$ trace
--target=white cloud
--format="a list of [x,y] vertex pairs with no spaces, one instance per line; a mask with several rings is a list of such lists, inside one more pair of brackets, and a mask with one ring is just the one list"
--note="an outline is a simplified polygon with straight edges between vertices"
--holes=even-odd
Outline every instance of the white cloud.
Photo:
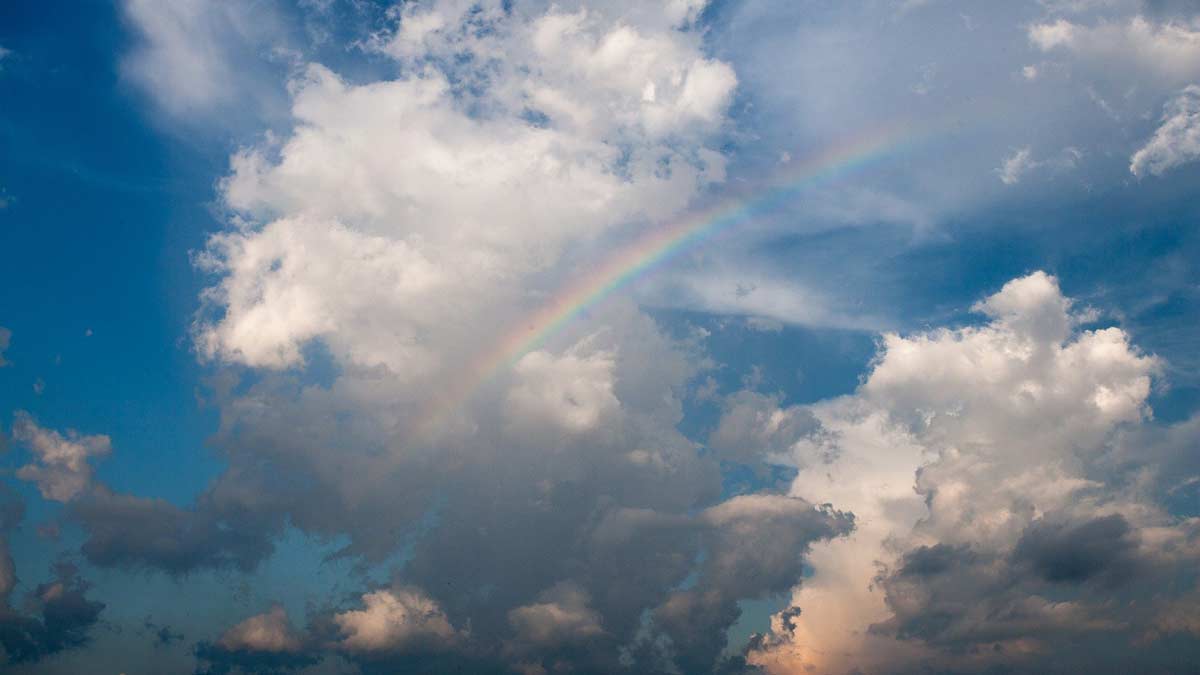
[[1043,159],[1037,159],[1033,156],[1032,149],[1028,146],[1019,149],[1003,161],[1000,167],[995,170],[1004,184],[1009,185],[1016,184],[1029,174],[1040,169],[1048,169],[1054,171],[1064,171],[1076,168],[1083,155],[1081,151],[1073,147],[1064,148],[1058,155]]
[[247,651],[277,653],[297,653],[303,648],[303,639],[294,629],[283,607],[277,605],[267,612],[250,617],[235,625],[222,634],[217,643],[219,647],[229,651]]
[[799,469],[791,493],[855,513],[855,535],[815,545],[809,561],[816,573],[795,591],[793,602],[803,613],[776,617],[776,640],[753,658],[778,673],[809,666],[822,673],[857,668],[880,673],[907,659],[935,658],[920,641],[899,642],[870,626],[887,622],[896,608],[873,581],[908,547],[938,543],[1006,555],[1033,520],[1044,514],[1070,512],[1084,518],[1119,512],[1138,528],[1169,528],[1171,520],[1152,505],[1140,502],[1116,485],[1107,487],[1086,469],[1110,453],[1112,433],[1126,425],[1137,425],[1151,415],[1146,402],[1159,361],[1139,353],[1119,328],[1078,331],[1080,317],[1051,276],[1039,272],[1014,280],[973,308],[989,317],[985,325],[904,336],[885,334],[875,365],[856,394],[806,407],[780,408],[763,399],[741,399],[727,411],[721,427],[751,427],[736,436]]
[[403,588],[391,590],[386,589],[368,593],[362,596],[364,610],[352,610],[334,615],[333,620],[344,636],[338,643],[339,648],[352,652],[401,652],[415,649],[439,651],[451,646],[460,638],[459,634],[450,624],[441,608],[432,600],[417,589]]
[[[588,10],[530,5],[504,11],[500,3],[410,3],[393,16],[399,27],[375,35],[369,47],[398,60],[403,76],[353,85],[323,65],[311,64],[291,82],[293,133],[238,152],[221,190],[236,224],[213,238],[197,262],[220,279],[204,296],[209,313],[196,324],[197,349],[206,359],[267,369],[303,368],[306,344],[321,341],[351,390],[386,387],[388,403],[372,403],[396,427],[405,427],[448,382],[462,380],[464,366],[537,310],[553,290],[580,273],[575,261],[610,234],[658,224],[683,210],[706,185],[724,178],[725,158],[707,145],[720,134],[737,79],[728,66],[705,56],[697,32],[679,28],[680,14],[637,3]],[[491,404],[517,414],[504,425],[511,430],[579,433],[609,420],[624,401],[613,387],[611,358],[598,353],[554,353],[558,348],[528,355],[514,368],[512,393]],[[459,416],[443,426],[474,434],[472,420]],[[555,392],[529,383],[568,382]],[[353,382],[380,367],[369,385]]]
[[1001,166],[996,170],[1000,177],[1001,181],[1007,185],[1011,185],[1016,184],[1027,171],[1034,166],[1030,147],[1025,147],[1018,150],[1012,155],[1004,160]]
[[1182,90],[1165,106],[1162,123],[1148,142],[1130,158],[1130,172],[1141,178],[1147,174],[1160,175],[1173,168],[1200,159],[1200,86],[1190,85]]
[[543,351],[535,351],[525,355],[513,366],[514,382],[508,394],[508,406],[518,424],[538,425],[545,424],[569,433],[581,433],[595,430],[619,412],[620,403],[614,394],[615,355],[603,352],[586,353],[586,342],[577,345],[559,357]]
[[1132,65],[1142,72],[1169,81],[1177,81],[1195,78],[1200,72],[1200,23],[1175,21],[1156,22],[1140,15],[1124,19],[1099,22],[1093,25],[1084,25],[1061,18],[1052,23],[1033,24],[1028,29],[1028,36],[1033,45],[1045,52],[1060,50],[1073,54],[1086,61],[1102,66],[1109,64],[1121,67]]
[[649,306],[683,308],[715,314],[741,316],[789,324],[859,330],[873,330],[885,325],[881,318],[851,311],[839,302],[809,287],[802,281],[769,275],[743,267],[736,271],[720,269],[710,264],[702,271],[688,271],[666,274],[646,286],[640,299]]
[[103,435],[83,435],[73,430],[68,430],[65,436],[59,432],[39,426],[26,412],[18,411],[15,416],[12,431],[14,439],[24,444],[32,451],[35,461],[18,468],[17,476],[23,480],[35,483],[44,498],[65,502],[73,500],[91,487],[92,469],[89,463],[89,458],[107,456],[111,451],[110,437]]

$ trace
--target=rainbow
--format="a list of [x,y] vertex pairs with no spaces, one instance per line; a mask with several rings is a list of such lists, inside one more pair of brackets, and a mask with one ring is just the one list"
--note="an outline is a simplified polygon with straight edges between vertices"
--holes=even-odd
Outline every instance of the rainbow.
[[462,369],[461,375],[432,400],[418,420],[419,435],[423,436],[467,401],[474,393],[580,316],[613,294],[675,258],[720,234],[793,201],[797,194],[819,182],[832,179],[898,153],[917,143],[924,135],[907,125],[897,125],[830,148],[802,160],[786,163],[787,172],[771,182],[771,186],[748,198],[730,199],[711,208],[663,227],[653,229],[615,253],[561,290],[533,313],[516,322],[511,330]]

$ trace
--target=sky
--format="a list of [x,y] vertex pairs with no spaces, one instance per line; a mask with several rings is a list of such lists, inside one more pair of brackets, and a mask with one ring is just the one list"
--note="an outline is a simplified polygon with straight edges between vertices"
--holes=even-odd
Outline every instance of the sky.
[[408,0],[21,0],[0,4],[0,666],[13,674],[155,673],[809,674],[1200,672],[1200,16],[1196,0]]

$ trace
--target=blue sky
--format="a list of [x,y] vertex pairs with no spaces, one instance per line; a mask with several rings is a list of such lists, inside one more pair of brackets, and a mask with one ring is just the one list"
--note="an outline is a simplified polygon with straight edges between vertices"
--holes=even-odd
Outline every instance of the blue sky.
[[[1200,247],[1200,6],[1185,0],[900,1],[429,2],[128,0],[121,2],[15,2],[0,8],[0,257],[0,661],[15,672],[512,672],[1187,672],[1200,654],[1198,560]],[[654,266],[483,378],[470,365],[620,251],[716,204],[749,200],[787,183],[803,163],[878,136],[890,139],[720,235]]]

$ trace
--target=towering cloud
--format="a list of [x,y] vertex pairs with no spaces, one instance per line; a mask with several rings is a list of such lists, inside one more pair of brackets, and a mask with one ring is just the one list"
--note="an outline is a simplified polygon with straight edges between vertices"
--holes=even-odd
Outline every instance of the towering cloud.
[[[722,498],[719,463],[678,432],[684,394],[703,363],[695,340],[672,338],[633,304],[616,299],[485,380],[469,367],[543,304],[591,247],[675,216],[708,185],[724,179],[725,158],[717,151],[737,81],[729,65],[706,56],[694,23],[703,2],[574,4],[437,1],[402,5],[364,47],[392,61],[395,77],[364,82],[309,63],[291,81],[293,132],[238,152],[220,189],[235,218],[198,259],[216,278],[194,331],[199,355],[220,369],[256,368],[256,380],[217,391],[223,426],[215,441],[230,466],[192,510],[99,490],[75,509],[91,536],[83,550],[97,564],[159,567],[178,574],[221,564],[253,564],[287,523],[315,535],[345,538],[347,554],[371,565],[405,549],[407,561],[387,587],[366,589],[347,605],[312,612],[304,636],[292,629],[280,609],[245,620],[197,652],[213,669],[331,653],[380,672],[559,668],[705,671],[717,667],[741,600],[768,597],[800,583],[809,546],[852,531],[853,516],[779,493]],[[331,360],[335,375],[324,387],[310,384],[306,371],[315,354]]]
[[[1120,328],[1080,329],[1092,316],[1062,295],[1054,278],[1040,272],[1012,281],[974,307],[987,318],[983,325],[904,336],[885,335],[875,365],[855,395],[802,408],[777,409],[772,401],[742,395],[732,402],[723,427],[758,419],[740,438],[772,440],[759,446],[774,460],[797,468],[792,493],[853,511],[858,526],[854,537],[817,544],[810,559],[815,572],[793,595],[796,612],[783,612],[751,658],[771,671],[890,672],[936,664],[957,671],[984,670],[999,665],[1043,672],[1083,668],[1152,669],[1186,663],[1187,651],[1160,648],[1169,634],[1150,628],[1161,624],[1188,631],[1172,594],[1196,594],[1197,520],[1170,514],[1156,491],[1144,489],[1149,475],[1137,477],[1111,472],[1123,433],[1149,419],[1146,399],[1160,362],[1137,351]],[[786,448],[778,430],[792,430]]]

